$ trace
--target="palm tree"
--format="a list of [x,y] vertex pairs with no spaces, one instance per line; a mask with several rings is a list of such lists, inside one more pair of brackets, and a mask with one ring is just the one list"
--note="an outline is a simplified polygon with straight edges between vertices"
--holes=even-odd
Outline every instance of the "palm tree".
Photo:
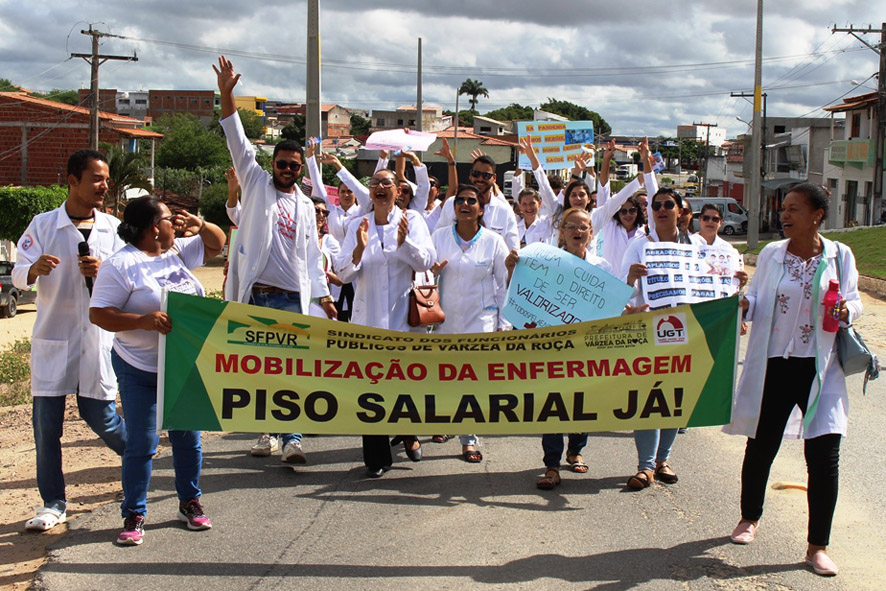
[[461,95],[463,94],[471,96],[470,102],[472,112],[476,113],[476,106],[478,102],[477,97],[481,95],[487,98],[489,97],[488,90],[483,85],[481,81],[468,78],[468,79],[463,82],[459,89],[458,94]]
[[106,195],[104,205],[111,208],[113,215],[117,215],[119,206],[128,189],[142,189],[148,192],[153,190],[150,180],[145,174],[146,160],[138,153],[125,151],[118,147],[105,144],[101,147],[106,151],[109,169],[109,189]]

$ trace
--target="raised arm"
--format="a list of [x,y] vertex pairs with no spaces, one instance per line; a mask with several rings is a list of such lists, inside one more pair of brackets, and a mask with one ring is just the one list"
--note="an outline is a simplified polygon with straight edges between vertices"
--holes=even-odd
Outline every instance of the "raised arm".
[[234,73],[232,62],[223,55],[218,58],[219,67],[213,66],[214,71],[216,72],[221,101],[221,115],[222,119],[226,118],[236,113],[236,109],[233,94],[233,90],[242,75]]
[[[419,212],[423,212],[427,209],[430,184],[427,167],[421,161],[415,153],[409,150],[401,152],[403,157],[411,162],[415,173],[416,183],[414,186],[414,195],[409,207]],[[402,178],[405,178],[405,174]]]
[[601,187],[609,184],[609,179],[611,162],[616,152],[616,144],[615,139],[610,139],[610,141],[605,145],[604,150],[602,165],[599,177],[599,183]]
[[321,164],[329,164],[335,167],[337,171],[336,176],[349,188],[354,192],[356,200],[362,212],[368,212],[371,208],[371,203],[369,189],[364,185],[345,168],[337,157],[331,154],[323,152],[320,157]]
[[309,140],[305,150],[305,156],[307,164],[308,173],[312,186],[312,196],[322,198],[329,209],[330,205],[325,186],[322,179],[322,174],[314,152],[318,153],[321,151],[315,148],[313,141]]
[[528,158],[532,167],[532,172],[539,187],[539,192],[542,198],[542,215],[554,216],[558,215],[563,208],[559,203],[556,195],[553,190],[542,166],[533,148],[531,137],[527,135],[523,137],[519,140],[521,150]]
[[458,184],[458,180],[456,162],[446,138],[442,138],[442,148],[433,154],[443,157],[447,160],[448,174],[448,183],[447,192],[445,197],[450,197],[456,195]]

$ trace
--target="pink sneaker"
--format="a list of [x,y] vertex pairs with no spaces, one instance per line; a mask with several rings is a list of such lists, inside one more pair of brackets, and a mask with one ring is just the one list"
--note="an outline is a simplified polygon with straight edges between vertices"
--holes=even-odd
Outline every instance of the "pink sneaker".
[[756,532],[758,526],[754,522],[743,520],[741,520],[732,533],[730,537],[731,541],[736,544],[745,545],[754,541]]
[[179,508],[178,517],[180,521],[188,523],[188,529],[195,531],[211,529],[212,525],[210,520],[205,514],[199,500],[195,498],[181,503]]
[[130,511],[129,515],[124,521],[124,526],[123,530],[118,536],[117,543],[121,545],[141,545],[144,535],[144,523],[145,519],[144,515],[139,515]]
[[816,574],[822,576],[835,576],[838,572],[838,567],[829,557],[824,550],[818,550],[811,555],[807,554],[804,562],[811,567]]

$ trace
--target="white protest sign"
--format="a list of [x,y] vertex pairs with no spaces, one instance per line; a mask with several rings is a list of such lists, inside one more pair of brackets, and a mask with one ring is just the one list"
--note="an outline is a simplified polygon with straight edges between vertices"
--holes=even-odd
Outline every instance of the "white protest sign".
[[738,280],[734,278],[735,272],[741,269],[741,257],[733,247],[720,245],[706,246],[665,242],[649,242],[645,247],[643,260],[648,274],[640,279],[645,303],[652,309],[656,309],[706,301],[733,295],[738,289]]
[[437,138],[435,134],[410,131],[405,131],[402,129],[393,129],[373,132],[367,139],[365,148],[371,150],[399,150],[426,151]]

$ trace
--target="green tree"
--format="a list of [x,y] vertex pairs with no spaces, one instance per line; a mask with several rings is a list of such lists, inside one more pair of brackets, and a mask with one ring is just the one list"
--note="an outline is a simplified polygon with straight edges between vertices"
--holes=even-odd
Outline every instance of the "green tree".
[[34,93],[33,96],[69,105],[75,106],[79,105],[79,98],[78,91],[71,89],[67,90],[61,89],[54,89],[45,94],[38,93]]
[[285,138],[297,141],[297,142],[303,146],[306,138],[305,121],[305,116],[302,114],[294,114],[292,122],[281,130],[281,136]]
[[369,135],[370,132],[371,120],[363,117],[358,114],[351,114],[350,119],[350,135],[357,137]]
[[547,102],[538,107],[542,110],[562,116],[568,119],[577,121],[591,120],[594,124],[595,135],[607,135],[611,133],[611,126],[597,113],[579,105],[566,101],[562,101],[551,98]]
[[238,108],[237,110],[239,114],[242,126],[248,139],[260,139],[264,134],[264,129],[265,125],[263,119],[257,114],[254,111],[242,108]]
[[150,193],[153,189],[151,183],[146,174],[147,162],[141,154],[124,151],[120,147],[103,144],[102,147],[105,151],[108,159],[109,173],[109,190],[105,197],[104,205],[111,208],[115,215],[119,213],[118,209],[124,200],[126,191],[130,189],[141,189]]
[[223,228],[226,234],[231,225],[231,222],[226,213],[226,204],[228,192],[226,182],[215,183],[205,188],[199,203],[199,209],[201,214],[206,220]]
[[478,96],[490,97],[488,91],[483,85],[481,81],[468,78],[461,85],[458,91],[458,95],[462,95],[462,94],[470,96],[469,102],[471,106],[471,111],[476,114],[476,106],[478,102]]
[[516,103],[513,103],[506,107],[490,111],[484,116],[500,121],[524,121],[533,119],[533,108],[530,106],[522,106]]
[[193,171],[201,167],[230,166],[231,159],[224,138],[220,135],[206,129],[194,115],[177,113],[170,115],[165,115],[155,122],[152,129],[165,135],[157,152],[156,164],[160,167],[179,168]]
[[0,91],[5,92],[17,92],[21,90],[18,86],[14,85],[9,79],[4,78],[0,78]]
[[66,199],[68,192],[67,186],[53,185],[46,187],[39,186],[27,187],[0,187],[0,209],[3,213],[0,217],[0,240],[8,240],[16,242],[25,231],[32,218],[38,214],[58,208]]

